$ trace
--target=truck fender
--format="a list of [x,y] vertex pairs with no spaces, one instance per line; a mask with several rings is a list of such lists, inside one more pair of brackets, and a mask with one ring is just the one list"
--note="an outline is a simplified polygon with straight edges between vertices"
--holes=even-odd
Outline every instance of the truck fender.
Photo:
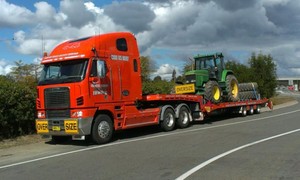
[[181,108],[181,107],[185,106],[189,111],[190,113],[189,114],[189,118],[191,122],[192,120],[192,118],[191,111],[188,105],[184,103],[182,103],[178,105],[175,109],[175,117],[178,118],[179,116],[179,112]]
[[170,108],[175,112],[174,108],[170,105],[165,105],[161,107],[160,116],[159,120],[162,121],[163,119],[162,113],[163,115],[165,111],[167,108]]

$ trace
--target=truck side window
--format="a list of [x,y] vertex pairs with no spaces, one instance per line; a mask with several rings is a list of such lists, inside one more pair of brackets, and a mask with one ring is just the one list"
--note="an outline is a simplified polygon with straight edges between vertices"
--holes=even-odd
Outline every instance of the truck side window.
[[120,38],[116,40],[116,45],[118,50],[121,51],[127,51],[128,50],[127,45],[126,39],[124,38]]
[[105,64],[105,62],[101,60],[98,60],[97,63],[97,72],[98,76],[102,78],[105,77],[106,73]]
[[134,72],[138,72],[138,67],[137,60],[135,59],[133,60]]
[[92,65],[90,76],[91,77],[96,77],[97,75],[97,61],[95,60],[93,60]]
[[97,76],[102,78],[105,77],[106,73],[106,69],[105,62],[102,60],[93,60],[92,66],[91,70],[90,77],[95,77]]

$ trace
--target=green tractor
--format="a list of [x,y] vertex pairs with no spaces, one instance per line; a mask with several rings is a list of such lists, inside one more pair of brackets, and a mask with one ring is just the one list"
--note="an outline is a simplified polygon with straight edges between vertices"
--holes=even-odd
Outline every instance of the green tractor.
[[217,54],[205,55],[198,55],[194,57],[194,63],[193,70],[189,71],[185,73],[186,81],[186,85],[180,85],[175,87],[175,92],[178,94],[192,93],[195,94],[204,95],[205,99],[214,103],[219,103],[222,101],[229,101],[234,102],[239,100],[239,94],[238,82],[236,78],[231,70],[227,70],[226,71],[222,53],[215,53]]

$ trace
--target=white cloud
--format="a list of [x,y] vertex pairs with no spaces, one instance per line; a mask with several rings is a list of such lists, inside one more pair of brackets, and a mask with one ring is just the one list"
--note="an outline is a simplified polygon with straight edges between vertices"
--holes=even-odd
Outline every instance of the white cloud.
[[153,78],[157,76],[160,76],[162,79],[169,80],[172,78],[173,71],[175,70],[176,72],[176,77],[180,75],[179,70],[179,68],[173,65],[167,64],[162,64],[157,70],[156,72],[152,73],[151,77]]
[[13,4],[9,3],[4,0],[0,0],[0,27],[15,27],[21,25],[34,23],[34,19],[35,19],[34,13],[24,7],[17,6]]
[[7,60],[1,59],[0,62],[0,75],[5,75],[11,72],[11,68],[14,66],[9,64],[5,61]]

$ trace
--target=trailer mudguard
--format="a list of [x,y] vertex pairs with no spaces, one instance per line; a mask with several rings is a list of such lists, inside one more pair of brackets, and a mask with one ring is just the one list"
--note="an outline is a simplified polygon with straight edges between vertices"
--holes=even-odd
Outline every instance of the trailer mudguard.
[[161,107],[161,108],[159,120],[162,121],[163,120],[163,116],[161,116],[163,113],[164,115],[165,110],[168,108],[169,108],[173,109],[174,113],[175,111],[173,107],[174,106],[169,105],[165,105]]

